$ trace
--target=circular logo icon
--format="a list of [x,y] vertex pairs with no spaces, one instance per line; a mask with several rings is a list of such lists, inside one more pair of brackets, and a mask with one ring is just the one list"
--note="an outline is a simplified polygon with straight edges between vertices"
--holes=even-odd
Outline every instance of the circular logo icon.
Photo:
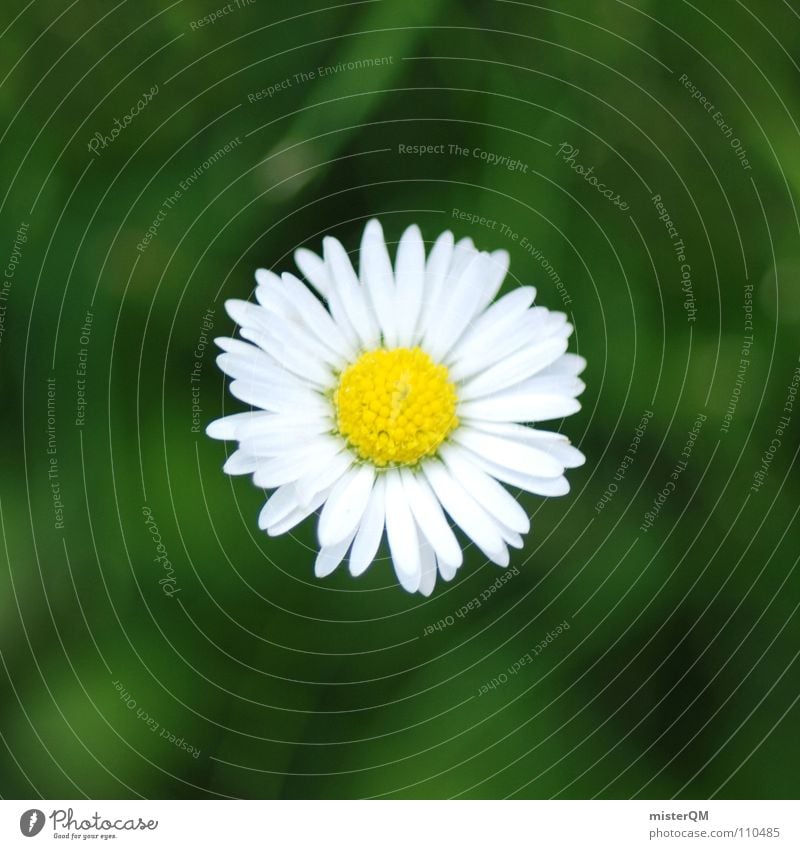
[[45,822],[45,815],[40,809],[31,809],[24,812],[20,818],[20,829],[22,834],[28,837],[36,836],[43,829]]

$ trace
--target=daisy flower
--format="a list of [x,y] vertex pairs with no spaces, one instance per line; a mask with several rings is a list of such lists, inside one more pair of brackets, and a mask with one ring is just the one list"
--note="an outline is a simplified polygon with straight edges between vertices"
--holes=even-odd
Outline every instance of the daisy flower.
[[439,235],[427,257],[419,228],[412,224],[401,236],[393,268],[380,223],[372,219],[363,231],[357,273],[340,241],[324,238],[322,258],[305,248],[295,252],[296,263],[309,285],[292,274],[256,270],[255,301],[228,300],[225,305],[243,340],[219,338],[218,366],[231,378],[230,393],[252,409],[216,420],[206,430],[210,437],[239,442],[223,467],[229,475],[249,474],[258,487],[274,490],[259,513],[259,526],[271,536],[282,535],[319,509],[316,576],[325,578],[346,558],[351,576],[361,575],[375,559],[385,532],[397,580],[408,591],[430,595],[437,579],[452,580],[463,561],[455,526],[492,562],[507,567],[510,547],[521,548],[531,521],[504,485],[544,496],[564,495],[569,489],[564,470],[581,465],[585,457],[562,434],[534,428],[531,423],[563,418],[578,411],[584,358],[566,352],[572,329],[565,314],[534,305],[535,288],[522,285],[495,301],[509,267],[507,251],[479,252],[469,238],[456,242],[449,231]]

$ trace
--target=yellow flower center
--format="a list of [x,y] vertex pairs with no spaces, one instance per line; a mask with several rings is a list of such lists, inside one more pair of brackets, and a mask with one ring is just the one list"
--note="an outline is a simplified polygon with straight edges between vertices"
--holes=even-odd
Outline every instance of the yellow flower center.
[[445,365],[437,365],[420,347],[411,348],[381,349],[366,352],[344,370],[334,394],[338,430],[357,454],[377,466],[413,465],[425,457],[433,454],[458,424],[456,414],[457,394]]

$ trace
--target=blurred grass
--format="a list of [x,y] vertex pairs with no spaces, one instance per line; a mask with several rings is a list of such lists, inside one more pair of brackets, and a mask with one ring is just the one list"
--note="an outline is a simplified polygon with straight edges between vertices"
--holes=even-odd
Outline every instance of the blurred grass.
[[[189,25],[214,9],[190,0],[164,7],[149,0],[131,7],[84,2],[60,14],[43,4],[0,10],[5,254],[21,221],[30,222],[30,239],[13,282],[1,350],[5,411],[0,424],[2,531],[0,601],[2,792],[6,797],[243,796],[631,796],[703,798],[721,786],[732,797],[793,796],[797,722],[796,421],[792,423],[760,493],[747,492],[774,431],[797,360],[798,4],[566,3],[552,9],[519,3],[377,2],[280,8],[258,1],[196,31]],[[577,346],[589,361],[583,412],[562,427],[590,458],[564,500],[523,499],[535,531],[513,561],[521,572],[478,611],[429,637],[422,632],[489,587],[497,574],[470,551],[460,579],[424,601],[395,589],[385,560],[356,583],[343,573],[319,583],[313,577],[314,528],[306,522],[292,538],[268,539],[255,526],[263,492],[220,473],[225,448],[191,432],[190,375],[204,311],[216,307],[214,336],[232,332],[221,300],[250,295],[254,267],[292,268],[291,251],[333,232],[354,252],[364,220],[379,214],[391,243],[415,220],[429,242],[445,227],[512,254],[510,286],[533,282],[543,305],[560,308],[560,294],[535,257],[500,232],[452,220],[455,208],[505,223],[540,249],[570,291]],[[57,439],[67,527],[55,530],[47,475],[45,379],[58,380]],[[687,324],[671,246],[649,198],[660,192],[688,247],[698,322]],[[745,269],[754,289],[755,348],[730,432],[719,433],[738,369]],[[701,409],[709,416],[680,485],[647,535],[638,526],[681,455],[691,423]],[[524,176],[458,156],[400,156],[398,144],[456,144],[506,154],[530,165]],[[313,68],[382,55],[394,61],[370,72],[344,71],[249,103],[247,95]],[[577,610],[572,627],[524,674],[479,699],[476,691]],[[631,204],[630,217],[614,209],[554,154],[564,140]],[[243,141],[185,191],[143,253],[136,248],[162,204],[203,161],[236,136]],[[73,425],[78,339],[87,309],[95,314],[88,361],[89,404],[85,429]],[[709,96],[747,147],[753,172],[744,171],[713,120],[677,81],[684,73]],[[177,573],[180,595],[166,599],[140,508],[151,507]],[[156,83],[160,94],[98,158],[85,145]],[[609,507],[595,511],[645,409],[655,413],[635,460]],[[197,760],[161,739],[119,701],[113,682],[120,679],[147,714],[202,751]],[[202,364],[203,421],[234,408],[208,350]]]

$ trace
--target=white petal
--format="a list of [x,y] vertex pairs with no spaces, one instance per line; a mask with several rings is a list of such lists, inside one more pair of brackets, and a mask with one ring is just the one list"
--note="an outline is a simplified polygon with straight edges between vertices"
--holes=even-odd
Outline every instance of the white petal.
[[487,273],[492,261],[487,253],[479,253],[474,256],[461,276],[448,292],[447,302],[436,320],[431,320],[427,326],[423,345],[434,360],[441,361],[457,341],[479,310],[485,290]]
[[435,493],[445,509],[459,526],[475,543],[488,558],[499,565],[507,565],[509,561],[508,552],[495,522],[475,501],[452,476],[439,461],[430,461],[423,466],[423,470]]
[[459,408],[459,416],[465,418],[477,418],[489,421],[520,422],[535,422],[561,418],[572,415],[580,410],[581,406],[576,399],[560,395],[527,393],[509,390],[462,404]]
[[454,237],[450,231],[445,231],[437,239],[433,246],[426,262],[423,300],[418,328],[419,336],[424,335],[425,330],[438,307],[438,302],[451,264],[454,247]]
[[254,472],[261,461],[258,457],[249,452],[245,451],[241,449],[237,449],[229,456],[223,466],[223,472],[230,475],[235,475],[250,474]]
[[[229,375],[235,378],[241,376],[236,370],[238,365],[250,375],[255,368],[258,372],[256,382],[275,382],[292,386],[300,385],[311,387],[312,385],[304,376],[293,373],[281,362],[266,351],[264,347],[258,345],[257,341],[247,341],[231,338],[219,337],[214,341],[225,353],[218,355],[217,362]],[[240,331],[247,340],[251,337],[261,339],[265,334],[251,328],[242,328]],[[278,346],[272,345],[273,349],[278,350]]]
[[474,463],[488,474],[499,480],[528,492],[547,497],[554,497],[568,494],[570,487],[565,476],[546,478],[529,475],[514,469],[510,469],[492,462],[481,456],[469,452]]
[[455,243],[450,266],[448,274],[453,280],[457,280],[466,267],[477,252],[473,240],[469,237],[465,237]]
[[579,378],[574,376],[546,375],[541,373],[515,386],[512,391],[519,392],[526,392],[545,395],[550,394],[565,396],[574,398],[583,393],[586,387],[584,382]]
[[276,329],[268,334],[249,328],[242,328],[240,332],[242,337],[251,341],[273,357],[280,365],[297,376],[324,388],[329,388],[334,382],[333,373],[330,366],[300,345],[296,345],[287,337],[288,323],[282,330]]
[[415,224],[405,230],[399,242],[395,267],[397,308],[398,345],[409,347],[417,344],[416,330],[422,305],[425,281],[425,250],[421,232]]
[[360,276],[368,292],[370,300],[379,324],[386,347],[395,347],[397,343],[397,322],[394,277],[390,259],[380,223],[375,218],[366,225],[361,243],[359,264]]
[[428,597],[432,594],[436,581],[437,570],[436,557],[433,549],[425,539],[420,539],[421,578],[419,586],[419,591],[423,596]]
[[321,395],[300,386],[296,387],[282,386],[265,382],[260,383],[244,380],[233,380],[229,387],[232,395],[242,401],[255,407],[276,412],[291,412],[301,409],[308,409],[309,414],[323,414],[329,410],[329,404]]
[[224,308],[232,320],[241,328],[249,328],[264,331],[268,330],[270,317],[269,313],[260,306],[247,301],[236,299],[229,299],[224,302]]
[[330,489],[327,490],[323,490],[316,494],[313,500],[304,506],[300,506],[291,511],[285,518],[276,521],[267,527],[267,534],[272,537],[278,536],[289,531],[313,513],[323,504],[329,493]]
[[394,571],[399,583],[403,589],[410,593],[416,593],[419,589],[422,577],[421,568],[412,575],[405,572],[400,569],[395,561],[393,561]]
[[508,546],[518,549],[522,549],[524,546],[524,542],[521,535],[501,523],[497,523],[502,537]]
[[573,377],[582,373],[586,367],[587,363],[584,357],[571,353],[565,353],[548,367],[542,370],[539,374],[541,376],[554,376]]
[[542,342],[550,336],[545,332],[548,320],[549,312],[543,308],[533,308],[516,318],[513,323],[505,324],[501,323],[491,334],[487,333],[482,334],[483,347],[475,349],[467,356],[463,356],[451,369],[451,379],[458,381],[463,381],[479,372],[487,370],[523,348],[527,349],[531,346]]
[[341,450],[337,453],[322,467],[312,467],[296,480],[295,485],[300,505],[305,505],[315,498],[317,493],[321,490],[329,490],[353,465],[355,461],[353,455],[342,445]]
[[304,248],[296,250],[294,256],[296,264],[305,278],[311,283],[321,296],[327,298],[327,294],[330,287],[328,272],[323,259],[316,254]]
[[253,480],[256,486],[265,489],[273,489],[292,482],[308,468],[308,458],[300,454],[285,454],[280,457],[272,458],[255,458],[252,469],[247,470],[253,473]]
[[[430,301],[426,293],[426,301],[421,322],[419,328],[423,349],[430,350],[442,326],[442,322],[451,306],[453,296],[456,291],[463,274],[473,259],[478,256],[471,239],[466,238],[459,241],[453,246],[449,264],[441,281],[433,285]],[[443,253],[449,246],[445,243]]]
[[280,278],[277,274],[266,269],[258,268],[255,273],[257,284],[255,291],[256,300],[261,307],[268,312],[284,320],[301,321],[302,316],[297,306],[284,293]]
[[246,355],[238,353],[224,353],[217,356],[216,362],[221,371],[233,378],[262,384],[283,386],[289,389],[304,389],[308,391],[314,391],[313,384],[306,382],[303,378],[288,371],[275,362],[273,358],[254,346],[246,346],[253,352]]
[[341,368],[347,358],[335,351],[327,341],[321,339],[319,335],[313,332],[303,323],[282,319],[270,321],[268,331],[266,335],[276,340],[280,350],[284,351],[283,356],[273,353],[276,359],[283,363],[285,356],[285,349],[289,347],[318,361],[332,365],[337,369]]
[[516,353],[468,381],[461,389],[460,396],[462,400],[471,400],[507,388],[528,378],[551,363],[566,350],[568,340],[557,338],[538,343]]
[[575,468],[585,464],[585,456],[576,448],[572,446],[568,438],[563,434],[510,423],[494,423],[477,421],[470,422],[470,426],[490,434],[499,436],[544,450],[550,454],[566,468]]
[[263,287],[271,291],[274,289],[280,290],[280,275],[272,270],[260,267],[255,270],[254,276],[256,281],[257,287]]
[[[326,292],[326,299],[330,313],[336,326],[347,342],[354,349],[358,349],[360,342],[358,335],[346,311],[342,297],[340,285],[326,257],[326,265],[328,281],[328,286]],[[337,241],[327,236],[322,245],[330,240]]]
[[365,464],[349,470],[335,485],[321,513],[318,528],[318,537],[321,546],[326,547],[334,545],[356,530],[368,503],[375,478],[375,470],[371,465]]
[[442,511],[441,507],[425,478],[407,469],[402,469],[401,475],[407,499],[415,519],[424,536],[434,549],[439,559],[444,561],[454,569],[460,567],[463,561],[463,554],[460,546]]
[[354,530],[343,540],[332,546],[324,547],[319,550],[315,563],[315,575],[319,578],[323,578],[331,574],[343,560],[356,532]]
[[517,469],[531,475],[542,477],[559,477],[565,468],[545,450],[469,427],[463,426],[454,432],[453,439],[458,443],[493,462],[511,469]]
[[[278,277],[271,272],[260,269],[259,278],[277,282],[259,285],[256,289],[256,295],[268,308],[242,300],[232,299],[225,302],[226,311],[240,327],[243,338],[249,339],[254,334],[261,334],[264,338],[277,337],[279,350],[281,343],[301,348],[305,353],[315,352],[317,357],[338,364],[351,355],[354,349],[340,346],[336,351],[337,340],[341,335],[329,334],[331,338],[320,338],[321,333],[315,333],[310,323],[314,318],[323,320],[327,313],[300,281],[293,279],[297,287],[294,295],[304,291],[310,303],[301,297],[301,304],[295,303]],[[275,355],[275,345],[267,346],[257,343],[269,353]],[[330,319],[323,327],[323,337],[330,324]],[[313,303],[317,304],[318,309],[314,310]]]
[[567,322],[567,316],[564,312],[547,310],[547,318],[543,330],[543,334],[548,337],[553,337],[557,335],[563,335],[567,336],[571,335],[573,329],[572,325]]
[[479,312],[482,312],[494,299],[501,287],[507,275],[510,263],[510,256],[507,250],[500,249],[490,253],[491,262],[487,271],[487,277],[483,291],[483,297],[479,307]]
[[214,340],[215,344],[224,351],[241,352],[252,347],[250,344],[239,339],[228,337],[216,337]]
[[270,413],[258,411],[259,412],[247,412],[232,414],[213,421],[206,427],[206,434],[213,439],[227,440],[238,439],[238,434],[246,427],[256,426],[274,417]]
[[[255,412],[239,414],[243,417],[235,425],[235,438],[242,443],[258,437],[267,437],[273,434],[282,436],[286,432],[302,432],[308,435],[319,435],[330,432],[333,428],[331,415],[286,413]],[[252,418],[243,418],[248,416]]]
[[386,480],[385,505],[387,538],[389,543],[393,561],[397,570],[410,578],[415,579],[419,582],[421,565],[416,527],[404,490],[399,472],[394,468],[383,474]]
[[441,560],[437,556],[437,565],[439,573],[444,581],[449,582],[456,576],[457,568]]
[[289,452],[301,453],[308,449],[309,444],[325,434],[325,430],[315,433],[310,430],[305,430],[300,427],[291,427],[262,434],[256,434],[240,441],[240,448],[257,457],[274,457]]
[[362,347],[370,349],[378,344],[380,334],[376,320],[367,301],[366,292],[360,283],[347,254],[340,242],[327,236],[323,243],[325,259],[335,284],[335,289],[348,320],[358,336]]
[[584,465],[586,459],[584,454],[574,446],[566,442],[554,442],[549,444],[540,443],[540,446],[549,453],[566,468],[576,468]]
[[516,424],[487,423],[477,422],[475,426],[490,433],[525,442],[537,442],[542,441],[564,443],[569,444],[569,439],[565,434],[554,431],[544,430],[526,425]]
[[316,441],[311,450],[304,450],[296,453],[286,454],[270,459],[260,461],[253,477],[255,485],[265,489],[272,489],[287,483],[295,481],[308,471],[325,467],[341,450],[341,444],[338,440],[330,439]]
[[264,421],[243,424],[239,426],[237,437],[241,446],[257,456],[269,456],[298,447],[306,446],[317,438],[331,431],[331,422],[321,417],[311,416],[300,422],[295,416],[278,414],[263,414],[269,417]]
[[281,282],[285,296],[294,304],[306,326],[313,331],[317,339],[329,347],[344,359],[349,360],[354,356],[355,350],[347,341],[323,305],[306,287],[301,281],[292,274],[284,273],[281,278]]
[[241,364],[243,370],[251,369],[260,376],[262,371],[275,371],[285,375],[287,370],[281,368],[272,357],[256,346],[239,340],[232,340],[239,343],[218,355],[216,359],[217,364],[224,373],[234,377],[241,376],[236,371],[235,364]]
[[385,518],[385,483],[383,475],[379,475],[376,480],[367,506],[355,537],[350,555],[349,565],[350,573],[355,577],[361,575],[373,561],[377,553],[383,533]]
[[469,454],[463,449],[453,444],[442,447],[441,453],[443,460],[453,476],[478,503],[488,513],[501,523],[515,532],[525,534],[530,530],[530,521],[528,515],[514,498],[495,480],[473,464]]
[[294,510],[298,507],[296,492],[293,484],[286,484],[275,490],[265,504],[260,512],[258,520],[259,528],[265,530],[270,526],[284,519]]
[[533,302],[536,292],[534,287],[520,287],[504,296],[494,303],[482,314],[474,322],[451,352],[450,359],[453,363],[458,363],[463,359],[469,359],[480,354],[485,354],[494,340],[502,338],[520,319]]

